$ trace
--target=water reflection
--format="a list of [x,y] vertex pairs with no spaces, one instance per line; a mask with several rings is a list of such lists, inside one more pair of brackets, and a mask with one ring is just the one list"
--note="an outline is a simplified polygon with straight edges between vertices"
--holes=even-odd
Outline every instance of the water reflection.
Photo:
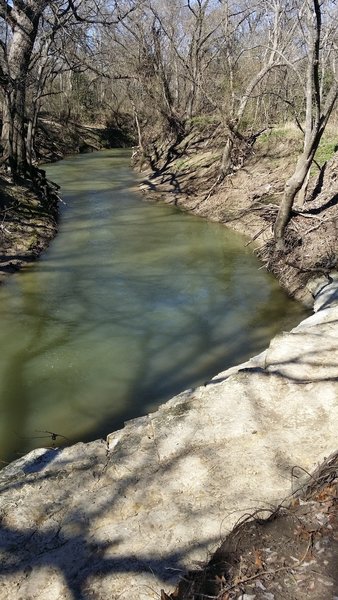
[[135,182],[128,166],[129,156],[118,151],[79,156],[48,167],[48,175],[62,186],[66,207],[63,212],[61,232],[41,261],[14,278],[0,290],[1,340],[3,351],[0,358],[1,404],[1,438],[0,459],[4,460],[38,445],[47,445],[40,432],[49,431],[60,433],[71,441],[93,439],[121,426],[123,421],[151,410],[160,402],[185,388],[202,382],[227,366],[240,361],[264,348],[272,335],[298,321],[303,313],[301,308],[287,299],[272,279],[263,272],[250,252],[243,249],[242,241],[221,226],[182,214],[174,209],[142,203],[129,187]]

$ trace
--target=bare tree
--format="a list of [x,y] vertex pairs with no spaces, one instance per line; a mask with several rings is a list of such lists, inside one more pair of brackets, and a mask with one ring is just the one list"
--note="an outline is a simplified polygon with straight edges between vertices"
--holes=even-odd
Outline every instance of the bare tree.
[[25,123],[25,112],[28,71],[41,16],[48,4],[48,0],[29,0],[25,2],[14,0],[12,5],[3,0],[0,3],[0,16],[6,24],[6,40],[2,40],[1,47],[3,54],[0,75],[0,81],[4,93],[3,110],[2,144],[4,157],[8,158],[13,174],[24,172],[26,168]]
[[[286,182],[282,201],[278,213],[274,228],[274,233],[277,249],[284,250],[285,246],[283,238],[286,226],[291,216],[293,205],[297,195],[303,186],[310,171],[311,165],[323,134],[338,97],[338,82],[335,67],[336,49],[333,35],[331,40],[326,38],[326,48],[323,44],[324,35],[322,30],[323,10],[323,3],[318,0],[306,0],[301,8],[299,15],[300,30],[303,35],[303,39],[305,59],[307,65],[304,91],[306,111],[305,119],[303,151],[299,157],[293,174]],[[325,70],[320,68],[325,50],[327,51],[327,62],[331,55],[331,70],[332,82],[329,89],[324,90],[323,77]],[[332,28],[332,23],[330,19],[327,24]],[[337,26],[334,22],[334,31]]]
[[[273,70],[284,68],[288,61],[287,57],[294,32],[294,26],[288,26],[290,19],[288,3],[281,0],[268,0],[263,3],[244,3],[243,7],[236,6],[231,7],[228,1],[223,0],[227,13],[226,28],[224,32],[226,65],[229,84],[229,109],[223,108],[225,126],[228,131],[227,141],[223,151],[220,175],[221,179],[231,172],[233,158],[232,154],[236,141],[244,140],[241,131],[243,118],[249,105],[254,100],[256,93],[258,98],[264,97],[263,91],[257,91],[263,80],[267,78]],[[242,45],[234,42],[242,33]],[[238,79],[243,81],[243,87],[238,92]],[[247,75],[244,81],[243,75],[247,70]]]
[[[7,161],[14,176],[30,173],[33,154],[32,150],[37,117],[46,84],[55,74],[50,66],[51,52],[55,51],[54,41],[56,32],[70,27],[72,23],[78,23],[77,31],[100,24],[105,27],[119,24],[136,7],[133,0],[123,2],[99,0],[58,0],[54,2],[47,0],[14,0],[10,2],[0,0],[0,19],[2,36],[0,40],[0,83],[3,93],[2,162]],[[69,43],[68,50],[72,50],[72,69],[79,58],[74,50],[75,46]],[[32,93],[30,98],[32,105],[28,107],[27,91],[30,85]],[[80,57],[87,68],[84,54]],[[28,116],[28,129],[26,129],[26,120]],[[39,33],[42,37],[38,45]],[[43,27],[39,29],[43,18]],[[68,31],[69,39],[73,38]]]

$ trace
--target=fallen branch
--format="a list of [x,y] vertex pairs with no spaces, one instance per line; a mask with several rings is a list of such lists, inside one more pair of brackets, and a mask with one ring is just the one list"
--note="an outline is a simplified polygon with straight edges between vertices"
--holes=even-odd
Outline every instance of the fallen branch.
[[293,210],[293,216],[301,216],[306,218],[310,218],[319,219],[322,217],[317,216],[319,215],[303,212],[301,211],[297,211]]

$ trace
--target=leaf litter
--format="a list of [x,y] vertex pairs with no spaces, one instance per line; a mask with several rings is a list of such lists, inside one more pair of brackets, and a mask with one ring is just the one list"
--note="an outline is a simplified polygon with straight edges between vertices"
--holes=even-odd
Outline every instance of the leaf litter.
[[213,555],[208,563],[201,568],[189,571],[184,575],[175,591],[169,595],[162,589],[161,600],[205,600],[209,599],[228,600],[338,600],[338,451],[322,463],[310,477],[304,486],[271,512],[268,518],[261,519],[257,510],[254,515],[243,518],[231,532]]

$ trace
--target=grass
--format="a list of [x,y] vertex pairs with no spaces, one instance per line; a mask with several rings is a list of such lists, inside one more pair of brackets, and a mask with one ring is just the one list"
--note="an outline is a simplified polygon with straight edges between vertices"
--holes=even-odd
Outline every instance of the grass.
[[298,127],[294,124],[290,123],[287,123],[283,125],[278,125],[274,126],[266,132],[261,135],[259,139],[262,143],[271,141],[276,140],[276,141],[281,140],[298,140],[302,139],[302,134]]
[[320,166],[321,166],[326,162],[332,158],[335,153],[338,149],[338,139],[337,137],[334,139],[323,139],[320,144],[315,155],[315,159]]
[[[319,146],[315,155],[315,160],[321,168],[327,161],[329,161],[338,150],[338,136],[336,132],[336,128],[332,125],[327,127]],[[260,143],[265,144],[286,140],[285,141],[297,140],[301,142],[303,137],[302,133],[296,126],[291,123],[287,123],[287,124],[275,127],[262,134],[259,139]],[[311,175],[318,173],[318,167],[314,164],[311,170]],[[301,146],[298,151],[301,152]]]

